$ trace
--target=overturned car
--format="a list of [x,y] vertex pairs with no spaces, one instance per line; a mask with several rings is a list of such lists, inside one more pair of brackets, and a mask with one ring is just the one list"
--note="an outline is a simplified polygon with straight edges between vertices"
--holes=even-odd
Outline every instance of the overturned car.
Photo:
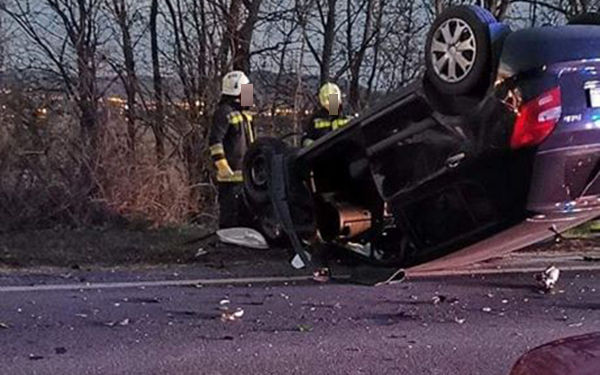
[[426,42],[426,67],[424,75],[392,97],[306,148],[293,148],[280,139],[266,138],[258,140],[249,150],[244,161],[244,195],[260,229],[272,241],[287,240],[306,263],[310,261],[310,253],[316,244],[332,244],[359,253],[376,264],[404,267],[416,266],[440,257],[473,261],[532,244],[600,215],[600,27],[584,17],[565,26],[532,28],[514,31],[481,8],[470,5],[447,8],[433,23]]

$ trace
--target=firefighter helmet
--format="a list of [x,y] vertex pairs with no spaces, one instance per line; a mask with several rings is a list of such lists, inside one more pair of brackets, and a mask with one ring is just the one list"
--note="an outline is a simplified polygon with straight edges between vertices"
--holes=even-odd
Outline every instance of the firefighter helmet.
[[231,71],[224,76],[222,83],[222,94],[232,96],[237,96],[241,95],[242,84],[249,84],[250,82],[247,76],[241,71]]
[[338,104],[341,104],[341,90],[336,84],[332,83],[326,83],[320,88],[319,95],[319,99],[320,103],[325,109],[329,109],[329,98],[331,94],[337,95],[338,99]]

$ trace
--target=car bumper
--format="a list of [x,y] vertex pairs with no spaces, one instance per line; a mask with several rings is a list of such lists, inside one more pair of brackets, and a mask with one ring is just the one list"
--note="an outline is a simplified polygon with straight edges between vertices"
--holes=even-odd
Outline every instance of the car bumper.
[[581,212],[589,210],[594,210],[600,207],[600,144],[590,144],[573,147],[557,148],[550,150],[540,151],[536,157],[528,200],[527,209],[534,212],[543,214]]

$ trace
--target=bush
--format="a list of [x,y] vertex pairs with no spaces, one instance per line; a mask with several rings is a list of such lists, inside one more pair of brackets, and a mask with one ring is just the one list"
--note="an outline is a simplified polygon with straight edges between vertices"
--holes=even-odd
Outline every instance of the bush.
[[[99,115],[98,142],[94,153],[84,145],[74,109],[66,102],[53,101],[46,96],[12,91],[0,99],[1,111],[0,122],[0,231],[47,228],[57,226],[122,225],[133,222],[156,226],[181,224],[203,211],[211,212],[212,207],[199,207],[198,184],[194,187],[189,183],[187,163],[175,147],[166,148],[166,157],[159,166],[154,148],[154,140],[150,131],[140,131],[136,140],[135,155],[128,150],[126,125],[120,111],[104,107]],[[204,204],[214,201],[214,190],[209,182],[200,189]]]

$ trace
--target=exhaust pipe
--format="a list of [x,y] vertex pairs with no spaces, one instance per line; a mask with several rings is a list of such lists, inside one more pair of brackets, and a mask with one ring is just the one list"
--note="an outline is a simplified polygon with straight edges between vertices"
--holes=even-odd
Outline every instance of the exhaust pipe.
[[328,202],[323,207],[321,215],[318,215],[319,220],[319,230],[321,235],[324,240],[328,241],[336,239],[349,239],[360,235],[372,227],[372,215],[369,210],[346,203],[336,202]]

